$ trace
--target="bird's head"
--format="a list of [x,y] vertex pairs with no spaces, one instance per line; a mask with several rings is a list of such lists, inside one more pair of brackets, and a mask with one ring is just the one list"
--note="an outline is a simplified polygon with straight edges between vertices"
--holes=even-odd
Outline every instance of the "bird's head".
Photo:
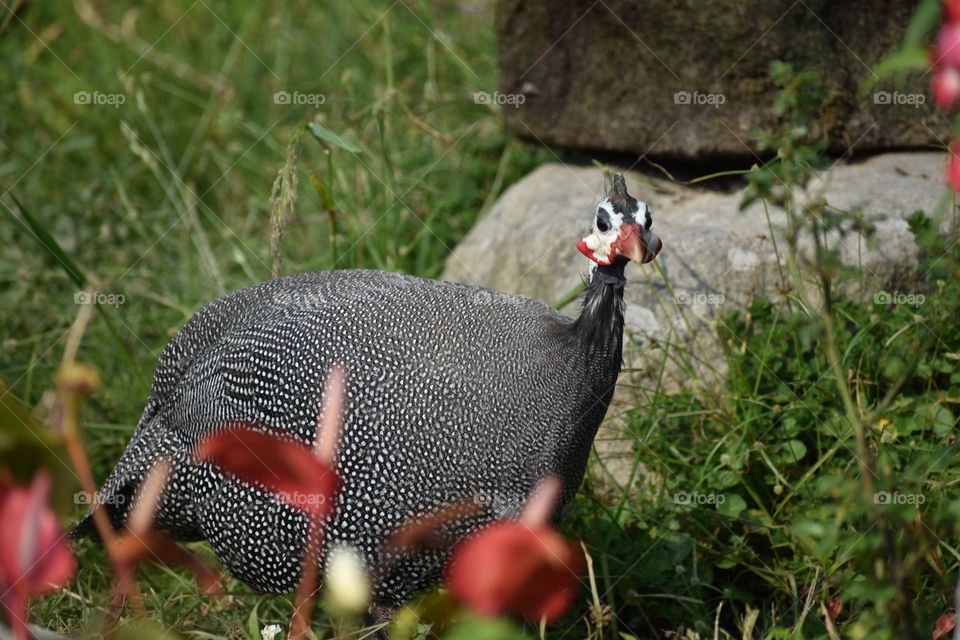
[[628,194],[623,174],[614,174],[612,188],[605,199],[599,204],[594,216],[592,232],[578,243],[577,249],[599,265],[609,265],[621,258],[641,263],[651,262],[661,250],[663,242],[651,231],[652,219],[649,207]]

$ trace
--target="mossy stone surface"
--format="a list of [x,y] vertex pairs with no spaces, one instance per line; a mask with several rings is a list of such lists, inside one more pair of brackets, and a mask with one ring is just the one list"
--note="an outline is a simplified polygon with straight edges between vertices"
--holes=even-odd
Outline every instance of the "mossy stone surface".
[[[768,76],[772,60],[790,62],[796,70],[817,70],[827,93],[823,108],[810,130],[813,137],[828,140],[831,153],[840,154],[939,144],[948,138],[948,120],[934,109],[928,93],[929,75],[911,74],[900,87],[886,80],[862,99],[857,90],[883,56],[898,49],[917,3],[897,0],[831,2],[826,0],[648,0],[640,2],[625,0],[498,0],[496,20],[501,94],[523,95],[522,105],[502,104],[502,111],[511,130],[521,137],[564,148],[633,153],[684,159],[705,159],[734,156],[750,158],[760,152],[750,132],[776,127],[778,118],[771,108],[778,90]],[[676,92],[688,92],[690,103],[677,103]]]

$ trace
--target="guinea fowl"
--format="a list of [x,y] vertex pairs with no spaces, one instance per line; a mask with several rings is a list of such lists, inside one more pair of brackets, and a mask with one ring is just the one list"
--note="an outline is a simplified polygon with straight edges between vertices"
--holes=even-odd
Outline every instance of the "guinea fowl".
[[[579,317],[573,321],[540,302],[477,287],[377,271],[345,270],[283,277],[236,291],[203,306],[172,339],[159,358],[146,408],[129,445],[97,496],[116,527],[122,526],[137,487],[160,457],[172,461],[172,470],[156,515],[157,526],[182,540],[207,540],[231,574],[260,592],[285,592],[297,588],[308,525],[306,517],[259,487],[232,479],[191,455],[199,440],[229,424],[248,423],[269,432],[312,444],[326,373],[337,362],[349,373],[337,465],[343,484],[325,528],[325,548],[348,544],[368,566],[389,566],[374,585],[374,605],[392,607],[440,581],[449,550],[429,549],[384,562],[384,541],[403,525],[457,501],[480,496],[488,506],[482,514],[457,525],[450,535],[465,536],[491,520],[516,516],[539,479],[550,473],[562,478],[562,492],[554,513],[555,521],[575,493],[584,473],[593,440],[611,399],[622,359],[624,269],[628,261],[651,262],[663,246],[652,232],[650,208],[629,195],[622,175],[616,174],[610,192],[593,214],[593,229],[577,248],[595,263]],[[90,512],[73,529],[74,538],[94,534]]]

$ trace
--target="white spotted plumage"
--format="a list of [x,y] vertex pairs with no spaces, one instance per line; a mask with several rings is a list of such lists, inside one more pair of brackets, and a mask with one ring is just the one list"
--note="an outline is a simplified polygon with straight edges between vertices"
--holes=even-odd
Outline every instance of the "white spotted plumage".
[[[373,271],[334,271],[281,278],[239,290],[207,304],[174,336],[160,357],[144,412],[130,443],[99,494],[116,526],[122,525],[138,485],[158,458],[174,463],[155,522],[182,540],[207,540],[230,573],[263,592],[288,592],[298,585],[307,527],[304,516],[258,487],[232,480],[191,456],[201,439],[231,423],[246,422],[282,437],[312,444],[327,371],[336,362],[348,371],[343,430],[336,463],[343,485],[325,529],[325,549],[343,545],[353,548],[372,573],[374,604],[394,606],[440,579],[450,546],[396,557],[385,552],[383,542],[402,525],[463,499],[483,500],[488,509],[443,531],[453,541],[497,517],[516,515],[538,480],[552,472],[564,479],[555,519],[573,496],[582,477],[595,433],[608,407],[621,363],[623,260],[618,260],[590,283],[580,318],[572,321],[541,302],[470,286]],[[75,536],[93,533],[89,513],[73,530]]]

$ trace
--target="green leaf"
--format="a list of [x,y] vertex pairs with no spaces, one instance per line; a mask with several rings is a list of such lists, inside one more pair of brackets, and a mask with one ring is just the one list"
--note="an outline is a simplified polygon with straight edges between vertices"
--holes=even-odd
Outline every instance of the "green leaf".
[[36,240],[57,262],[78,287],[82,288],[86,281],[86,277],[53,237],[39,221],[31,215],[27,209],[11,194],[14,201],[17,205],[23,218],[22,220],[5,204],[0,200],[0,204],[9,217]]
[[247,633],[250,639],[251,640],[260,640],[261,636],[260,631],[260,626],[258,616],[258,612],[259,602],[257,602],[249,614],[247,621]]
[[447,633],[443,635],[444,640],[521,640],[527,638],[522,629],[511,622],[504,619],[496,618],[490,619],[471,616],[454,625]]
[[733,493],[726,493],[723,502],[718,502],[717,509],[719,512],[729,517],[737,517],[745,510],[747,506],[743,498],[737,494]]
[[806,455],[807,449],[803,442],[796,440],[791,440],[779,446],[782,461],[793,463],[798,462]]
[[929,34],[942,20],[941,0],[922,0],[917,7],[905,31],[903,43],[903,49],[922,47],[926,42]]
[[796,537],[818,539],[823,538],[826,534],[826,527],[822,522],[807,520],[794,524],[791,528],[792,534]]
[[956,424],[956,418],[947,406],[939,404],[932,404],[922,409],[919,413],[918,417],[924,427],[932,427],[935,435],[939,437],[943,437],[949,434],[954,428]]
[[320,123],[316,122],[310,124],[310,132],[316,139],[323,143],[329,144],[357,154],[362,153],[362,149],[354,143],[346,139],[335,133]]
[[899,50],[883,58],[873,69],[871,74],[866,77],[859,90],[861,98],[865,97],[880,81],[891,75],[910,71],[927,69],[930,64],[926,49],[921,47],[913,47]]

